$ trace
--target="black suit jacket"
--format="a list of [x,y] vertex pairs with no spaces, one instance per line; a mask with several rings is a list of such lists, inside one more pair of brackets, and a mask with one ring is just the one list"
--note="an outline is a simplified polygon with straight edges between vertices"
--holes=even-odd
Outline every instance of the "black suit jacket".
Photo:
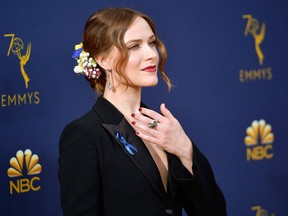
[[[216,183],[209,163],[199,150],[193,145],[193,164],[194,176],[187,170],[176,156],[168,154],[168,188],[166,192],[163,186],[160,175],[156,165],[144,144],[124,117],[112,104],[102,97],[99,97],[92,110],[80,118],[67,125],[63,131],[60,140],[59,177],[61,188],[61,201],[64,215],[69,216],[139,216],[160,216],[169,215],[180,216],[183,207],[188,215],[199,216],[226,215],[225,199]],[[133,154],[129,153],[126,146],[116,138],[116,133],[120,133],[127,142],[137,148],[137,152],[130,148]]]

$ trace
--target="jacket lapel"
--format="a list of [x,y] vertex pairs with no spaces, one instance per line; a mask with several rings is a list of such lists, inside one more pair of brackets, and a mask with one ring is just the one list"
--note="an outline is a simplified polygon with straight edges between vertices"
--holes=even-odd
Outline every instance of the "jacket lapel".
[[[103,125],[110,133],[121,147],[124,152],[144,175],[158,193],[165,198],[165,191],[161,179],[160,174],[154,161],[145,145],[139,137],[135,135],[135,131],[128,123],[124,117],[119,125],[115,125],[103,124]],[[134,154],[129,153],[129,152],[125,146],[120,140],[116,138],[116,133],[120,133],[125,140],[130,144],[137,148],[137,152],[132,150]]]
[[[136,135],[134,130],[121,113],[111,104],[105,98],[99,97],[94,109],[103,120],[103,127],[107,129],[107,130],[121,147],[123,151],[131,160],[143,174],[151,184],[158,193],[165,199],[167,199],[165,190],[161,180],[161,177],[157,167],[153,159],[145,145],[141,139]],[[131,149],[134,154],[129,153],[126,146],[120,140],[115,137],[117,133],[121,134],[121,135],[125,140],[127,142],[135,147],[136,147],[137,151]]]

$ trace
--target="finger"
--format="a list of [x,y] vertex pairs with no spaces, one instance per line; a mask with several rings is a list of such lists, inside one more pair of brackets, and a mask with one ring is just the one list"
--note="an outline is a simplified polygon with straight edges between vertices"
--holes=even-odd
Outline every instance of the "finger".
[[167,118],[169,119],[174,118],[174,117],[171,112],[167,109],[165,103],[162,103],[160,106],[160,110],[163,115]]
[[148,142],[151,143],[158,145],[157,138],[149,135],[142,132],[137,131],[136,134],[138,136],[143,140]]
[[136,122],[147,126],[147,124],[151,122],[152,120],[151,118],[143,115],[144,114],[138,113],[132,113],[131,115]]
[[135,131],[144,135],[147,135],[144,137],[152,137],[157,138],[161,137],[159,133],[159,131],[157,131],[157,127],[154,129],[148,127],[150,126],[142,124],[138,122],[132,122],[133,126],[133,127],[135,130]]
[[158,121],[159,122],[163,121],[165,118],[160,114],[153,110],[141,107],[140,106],[139,110],[141,113],[142,114],[147,116]]

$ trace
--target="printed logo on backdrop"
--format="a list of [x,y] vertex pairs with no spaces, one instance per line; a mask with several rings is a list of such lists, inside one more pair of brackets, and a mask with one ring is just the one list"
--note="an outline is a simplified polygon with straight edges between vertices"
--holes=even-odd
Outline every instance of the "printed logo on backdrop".
[[259,61],[255,61],[255,66],[252,68],[240,69],[239,74],[239,79],[242,83],[250,81],[268,80],[272,80],[273,75],[272,71],[272,67],[266,66],[264,66],[265,57],[265,53],[263,51],[263,45],[266,34],[266,25],[265,23],[261,23],[254,17],[250,14],[246,14],[242,16],[242,18],[247,21],[246,26],[244,33],[244,37],[249,37],[254,42],[254,46],[251,46],[251,52],[254,52],[255,58]]
[[[7,65],[7,70],[10,73],[5,75],[10,76],[21,76],[23,81],[17,85],[25,92],[17,93],[14,89],[12,95],[11,93],[7,94],[8,93],[2,94],[1,92],[1,107],[21,106],[26,105],[30,105],[34,104],[36,105],[40,103],[40,95],[39,91],[29,91],[29,87],[32,77],[31,79],[30,71],[27,70],[26,67],[29,63],[31,59],[32,44],[30,42],[26,45],[20,37],[15,37],[15,34],[4,34],[4,38],[8,39],[10,40],[5,40],[7,44],[7,54],[6,58],[15,58],[15,63],[12,67]],[[12,91],[9,89],[5,90],[5,92]],[[2,92],[5,89],[1,89]]]
[[247,135],[244,140],[246,147],[246,157],[247,161],[253,160],[254,161],[269,159],[273,158],[274,154],[273,153],[273,149],[274,135],[272,132],[272,127],[270,124],[266,124],[265,120],[262,119],[258,121],[256,120],[255,119],[252,123],[247,129],[246,132]]
[[11,195],[15,193],[26,193],[32,191],[38,191],[41,189],[40,182],[40,177],[38,176],[41,172],[42,170],[42,166],[38,163],[39,159],[38,155],[32,153],[31,149],[27,149],[23,152],[22,150],[17,151],[16,156],[17,157],[12,157],[10,160],[10,167],[7,171],[8,176],[11,178],[9,185],[10,187],[10,193]]
[[271,213],[271,215],[267,210],[260,206],[253,206],[252,208],[251,206],[251,211],[255,212],[256,213],[255,216],[275,216],[275,213]]

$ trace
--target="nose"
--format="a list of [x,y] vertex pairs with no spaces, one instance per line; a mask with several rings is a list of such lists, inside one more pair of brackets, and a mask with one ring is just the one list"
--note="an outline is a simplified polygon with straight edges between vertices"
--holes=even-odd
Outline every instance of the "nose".
[[145,49],[144,56],[145,60],[149,60],[154,59],[158,57],[158,52],[155,46],[146,45],[144,51]]

